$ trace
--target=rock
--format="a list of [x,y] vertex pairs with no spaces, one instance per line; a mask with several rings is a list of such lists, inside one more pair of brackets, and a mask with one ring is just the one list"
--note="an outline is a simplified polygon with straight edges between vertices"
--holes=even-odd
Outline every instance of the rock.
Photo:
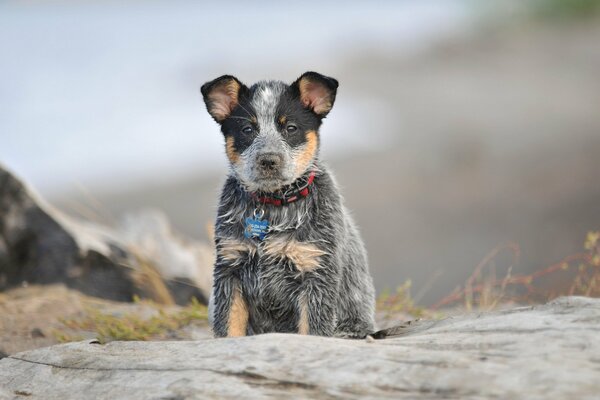
[[147,209],[125,216],[119,230],[124,242],[137,254],[143,254],[145,259],[151,260],[163,278],[166,278],[166,283],[171,291],[181,297],[187,299],[192,296],[199,297],[196,288],[200,288],[203,298],[199,300],[208,300],[212,286],[212,268],[215,257],[213,249],[205,244],[186,239],[174,233],[166,216],[157,210]]
[[600,299],[571,297],[556,300],[545,305],[448,318],[440,321],[411,324],[405,332],[396,331],[397,337],[380,340],[351,340],[284,334],[269,334],[243,338],[211,339],[192,342],[114,342],[104,345],[81,342],[55,346],[12,355],[0,360],[0,387],[9,393],[30,393],[33,398],[56,399],[79,399],[84,392],[87,398],[106,399],[291,398],[340,399],[371,398],[545,398],[596,398],[600,390]]
[[164,303],[187,303],[192,295],[205,302],[209,297],[212,273],[212,249],[207,245],[185,241],[172,232],[165,216],[155,211],[142,213],[126,218],[121,226],[113,228],[99,224],[74,218],[59,211],[48,204],[0,164],[0,291],[10,287],[30,283],[46,284],[62,282],[89,295],[119,301],[131,301],[135,294],[155,299]]
[[30,336],[33,338],[42,338],[46,337],[46,336],[42,329],[35,327],[37,328],[33,328],[30,332]]

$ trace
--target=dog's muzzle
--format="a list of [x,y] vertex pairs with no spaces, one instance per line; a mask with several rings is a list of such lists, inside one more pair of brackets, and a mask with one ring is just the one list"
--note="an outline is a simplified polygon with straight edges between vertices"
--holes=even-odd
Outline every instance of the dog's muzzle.
[[276,177],[280,175],[280,171],[283,163],[283,158],[280,154],[276,153],[262,153],[257,156],[257,164],[260,174],[265,177]]

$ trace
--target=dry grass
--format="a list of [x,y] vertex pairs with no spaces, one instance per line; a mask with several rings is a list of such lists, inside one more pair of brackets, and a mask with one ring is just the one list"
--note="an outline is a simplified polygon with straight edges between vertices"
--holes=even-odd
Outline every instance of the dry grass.
[[413,297],[411,294],[412,280],[407,280],[401,285],[397,287],[395,292],[393,293],[388,289],[384,290],[380,295],[377,300],[376,306],[377,310],[381,312],[383,320],[389,320],[400,314],[407,314],[414,317],[419,318],[424,316],[428,316],[428,311],[425,307],[417,306]]
[[[530,274],[513,274],[513,270],[518,263],[520,252],[518,245],[511,243],[496,247],[478,264],[463,286],[459,287],[429,308],[417,306],[410,294],[411,281],[407,281],[397,289],[396,293],[392,295],[386,291],[377,301],[378,309],[387,316],[404,313],[415,317],[440,315],[440,310],[450,307],[460,307],[466,310],[491,310],[508,303],[529,304],[542,303],[561,296],[577,296],[600,297],[600,231],[592,231],[587,234],[584,244],[584,251],[567,256],[559,262],[536,271]],[[512,261],[507,273],[501,278],[496,275],[495,260],[506,253],[510,253]]]
[[155,266],[141,255],[139,252],[131,251],[137,262],[136,261],[137,268],[133,268],[132,276],[137,288],[142,290],[150,299],[159,304],[168,305],[174,305],[175,302],[166,284],[169,279],[163,277]]

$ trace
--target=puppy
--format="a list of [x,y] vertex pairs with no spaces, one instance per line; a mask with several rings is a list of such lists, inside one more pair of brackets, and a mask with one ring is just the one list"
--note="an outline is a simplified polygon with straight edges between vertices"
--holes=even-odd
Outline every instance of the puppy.
[[225,149],[230,165],[230,172],[222,191],[215,228],[216,260],[214,271],[214,284],[209,306],[210,320],[216,337],[231,337],[276,332],[359,338],[374,331],[374,290],[364,247],[354,222],[344,205],[333,177],[319,160],[319,127],[334,104],[338,83],[335,79],[312,72],[307,72],[290,85],[277,81],[260,81],[249,88],[232,75],[225,75],[203,85],[201,90],[208,112],[220,126],[225,140]]

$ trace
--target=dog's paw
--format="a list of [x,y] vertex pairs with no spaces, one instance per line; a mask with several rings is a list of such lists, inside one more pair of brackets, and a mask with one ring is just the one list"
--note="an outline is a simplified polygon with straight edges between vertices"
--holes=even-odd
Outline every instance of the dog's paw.
[[338,338],[351,339],[365,339],[368,334],[368,332],[354,332],[343,331],[339,332],[335,332],[334,337]]

